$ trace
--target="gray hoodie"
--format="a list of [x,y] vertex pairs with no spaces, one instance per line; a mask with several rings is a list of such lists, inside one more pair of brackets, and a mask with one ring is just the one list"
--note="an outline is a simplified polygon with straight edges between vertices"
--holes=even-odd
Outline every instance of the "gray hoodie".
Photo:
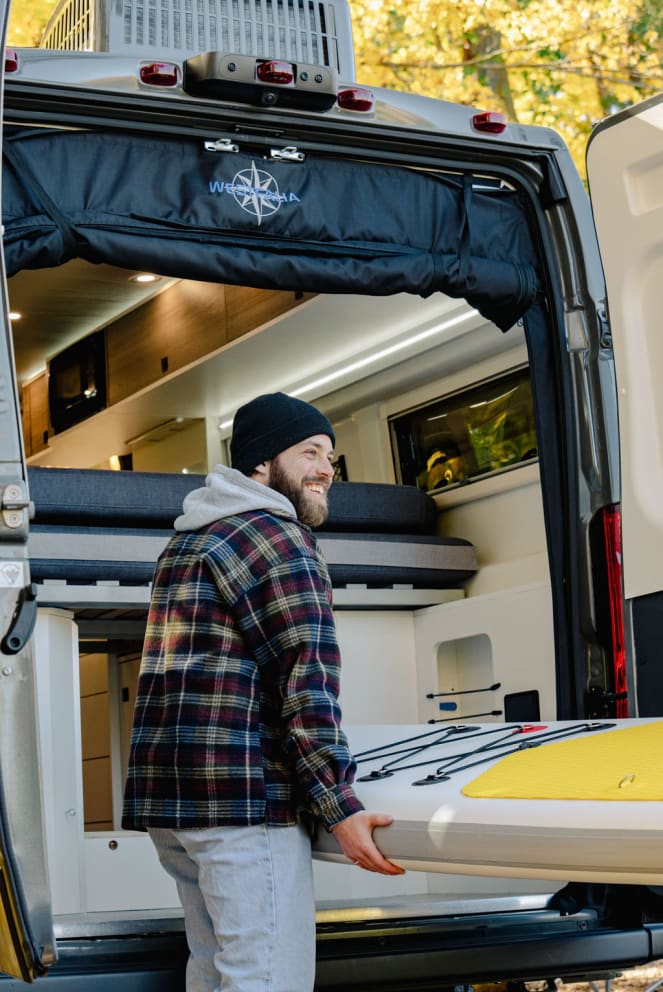
[[216,521],[236,514],[258,510],[263,510],[296,519],[296,510],[290,500],[280,493],[250,478],[237,470],[218,464],[207,476],[205,485],[188,493],[183,502],[183,513],[175,519],[174,526],[176,531],[195,531]]

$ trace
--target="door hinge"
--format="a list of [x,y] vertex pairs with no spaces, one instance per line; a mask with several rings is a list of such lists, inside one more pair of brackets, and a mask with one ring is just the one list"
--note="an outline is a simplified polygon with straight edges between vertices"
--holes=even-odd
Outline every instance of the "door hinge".
[[612,348],[612,337],[606,304],[603,302],[597,309],[597,317],[599,324],[599,337],[600,347],[608,349]]
[[26,497],[23,487],[17,483],[6,484],[2,491],[0,503],[2,518],[2,527],[14,531],[27,527],[28,517],[33,511],[33,504]]

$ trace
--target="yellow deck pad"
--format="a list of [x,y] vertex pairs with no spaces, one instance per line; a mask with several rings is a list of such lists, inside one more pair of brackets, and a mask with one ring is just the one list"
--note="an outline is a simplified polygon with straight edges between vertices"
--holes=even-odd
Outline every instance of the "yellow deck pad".
[[591,732],[582,737],[547,743],[506,756],[461,789],[465,796],[477,798],[640,801],[663,801],[663,722],[652,722],[622,729]]

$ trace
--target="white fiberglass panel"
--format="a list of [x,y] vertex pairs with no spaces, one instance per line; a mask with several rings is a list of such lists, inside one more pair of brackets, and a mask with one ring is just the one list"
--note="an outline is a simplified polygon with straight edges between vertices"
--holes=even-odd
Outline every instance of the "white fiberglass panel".
[[620,429],[624,584],[627,597],[634,597],[660,590],[663,584],[660,562],[663,554],[663,390],[660,383],[663,370],[663,334],[660,329],[663,312],[663,102],[657,98],[600,127],[590,142],[587,159],[594,216],[608,289],[608,305],[617,372]]

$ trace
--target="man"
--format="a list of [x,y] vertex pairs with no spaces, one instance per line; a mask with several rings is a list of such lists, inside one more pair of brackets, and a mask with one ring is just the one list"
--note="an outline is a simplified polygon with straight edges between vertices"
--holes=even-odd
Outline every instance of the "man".
[[365,812],[351,786],[355,768],[341,727],[338,699],[340,661],[331,607],[331,588],[326,567],[311,528],[324,522],[333,472],[334,428],[314,406],[281,393],[263,395],[242,407],[235,417],[231,447],[232,469],[217,465],[202,488],[188,494],[173,537],[157,564],[138,686],[123,819],[125,829],[148,829],[164,867],[175,878],[183,907],[190,955],[186,992],[311,992],[314,978],[315,936],[309,820],[333,831],[347,859],[368,870],[399,875],[402,870],[384,858],[371,838],[374,827],[389,825],[391,816]]

